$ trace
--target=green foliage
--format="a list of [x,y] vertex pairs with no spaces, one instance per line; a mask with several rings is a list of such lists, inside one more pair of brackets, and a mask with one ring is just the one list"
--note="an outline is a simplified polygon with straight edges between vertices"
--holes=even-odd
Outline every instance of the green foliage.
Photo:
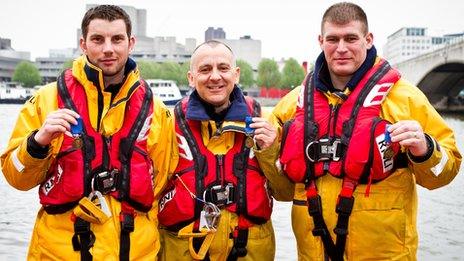
[[150,61],[145,61],[141,60],[143,61],[138,61],[137,64],[140,74],[143,79],[156,79],[161,78],[160,65],[154,62]]
[[239,59],[239,60],[236,61],[238,67],[240,67],[240,85],[244,88],[251,87],[254,83],[255,82],[253,78],[253,70],[251,66],[248,62]]
[[282,73],[282,78],[280,84],[281,87],[287,89],[291,89],[296,86],[299,86],[303,80],[305,76],[304,69],[295,59],[291,58],[285,62]]
[[13,74],[12,80],[20,83],[25,87],[33,87],[40,84],[42,80],[38,70],[36,66],[32,63],[28,61],[22,61],[17,65]]
[[67,69],[71,69],[73,64],[73,59],[72,59],[65,61],[63,64],[62,69],[63,71]]
[[151,61],[141,60],[137,62],[138,68],[140,72],[142,78],[147,79],[156,79],[173,80],[180,86],[187,86],[188,84],[187,73],[189,69],[189,63],[187,62],[181,65],[175,62],[168,62],[158,63]]
[[181,77],[181,67],[178,63],[169,61],[161,64],[160,69],[160,71],[161,79],[170,80],[176,81],[178,83]]
[[180,67],[180,73],[179,77],[178,82],[177,81],[178,86],[187,86],[189,85],[188,80],[187,74],[190,69],[190,63],[188,62],[184,62]]
[[280,81],[281,76],[278,67],[277,63],[273,60],[265,58],[263,59],[262,59],[258,66],[258,77],[257,82],[259,86],[265,87],[267,88],[272,87],[276,87]]

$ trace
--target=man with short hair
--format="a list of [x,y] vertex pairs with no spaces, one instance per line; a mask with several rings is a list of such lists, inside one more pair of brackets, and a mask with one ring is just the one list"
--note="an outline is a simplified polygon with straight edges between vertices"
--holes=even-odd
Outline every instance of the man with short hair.
[[[268,170],[272,168],[275,162],[270,160],[278,156],[270,154],[279,150],[276,141],[276,129],[261,117],[259,104],[249,97],[245,97],[238,86],[240,70],[236,65],[234,55],[230,47],[220,42],[212,40],[199,45],[192,54],[190,71],[188,73],[189,84],[196,89],[191,95],[177,104],[175,108],[175,125],[179,151],[179,163],[160,201],[158,218],[159,218],[162,247],[160,260],[238,260],[273,260],[275,252],[275,238],[270,218],[272,210],[271,190],[279,178],[267,180]],[[281,195],[273,194],[276,198]]]
[[28,259],[35,260],[53,259],[66,260],[155,260],[160,246],[156,218],[158,193],[165,184],[170,166],[175,166],[177,158],[171,156],[173,145],[173,127],[170,113],[160,100],[154,99],[151,90],[140,77],[136,64],[129,56],[136,40],[131,34],[131,23],[128,15],[120,7],[111,5],[99,5],[87,11],[82,21],[82,36],[79,40],[83,55],[74,61],[72,69],[64,71],[56,82],[41,88],[24,106],[19,116],[7,148],[1,157],[2,169],[6,179],[12,186],[20,190],[28,190],[39,185],[39,195],[42,206],[38,214],[29,249]]
[[369,31],[366,15],[360,7],[354,4],[344,2],[332,5],[323,16],[319,41],[322,52],[316,61],[314,70],[306,79],[303,86],[296,88],[279,102],[271,116],[277,126],[284,125],[280,161],[284,172],[295,184],[292,212],[293,230],[297,240],[298,258],[302,260],[415,260],[418,242],[416,223],[417,202],[416,183],[431,190],[448,184],[458,172],[462,157],[457,149],[453,132],[430,104],[419,89],[402,79],[399,73],[383,59],[378,57],[373,42],[373,34]]

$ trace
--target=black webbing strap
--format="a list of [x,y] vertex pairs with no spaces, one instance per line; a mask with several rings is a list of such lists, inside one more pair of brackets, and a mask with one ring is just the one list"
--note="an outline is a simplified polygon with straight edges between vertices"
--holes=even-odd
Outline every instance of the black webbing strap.
[[346,239],[348,232],[349,216],[350,218],[354,203],[354,198],[352,197],[352,193],[356,187],[356,183],[350,182],[346,179],[344,179],[342,191],[338,198],[338,202],[336,208],[336,212],[338,215],[337,224],[334,230],[336,237],[336,243],[334,243],[323,217],[321,198],[317,193],[317,191],[314,180],[309,184],[307,201],[309,214],[312,218],[314,224],[313,235],[321,237],[324,246],[325,252],[330,258],[333,261],[343,261],[343,257],[346,243]]
[[120,214],[120,223],[121,227],[120,242],[120,253],[119,253],[121,261],[127,261],[129,260],[130,252],[130,233],[134,231],[134,211],[130,206],[131,210],[126,211],[124,205],[127,203],[123,202],[122,201],[121,207],[122,205],[122,210]]
[[326,253],[332,258],[335,254],[336,249],[332,239],[329,231],[323,218],[322,209],[321,199],[319,195],[314,196],[316,197],[310,197],[306,200],[308,200],[308,213],[313,218],[314,228],[312,232],[313,235],[321,237],[324,247]]
[[90,229],[90,223],[80,218],[76,218],[74,225],[74,234],[72,238],[72,243],[74,251],[80,251],[82,261],[91,261],[93,257],[89,251],[89,250],[93,245],[95,241],[95,237],[93,233]]
[[247,251],[246,247],[248,239],[248,235],[249,229],[247,228],[237,228],[234,231],[232,235],[234,239],[234,242],[233,247],[230,252],[228,256],[227,261],[236,261],[239,257],[243,257],[247,255]]
[[335,243],[336,249],[335,253],[337,258],[332,258],[332,260],[343,260],[343,256],[345,248],[348,231],[349,218],[352,210],[353,209],[354,199],[353,197],[349,198],[339,196],[339,201],[336,207],[336,212],[338,213],[338,217],[337,224],[334,230],[335,234],[337,235],[336,244]]

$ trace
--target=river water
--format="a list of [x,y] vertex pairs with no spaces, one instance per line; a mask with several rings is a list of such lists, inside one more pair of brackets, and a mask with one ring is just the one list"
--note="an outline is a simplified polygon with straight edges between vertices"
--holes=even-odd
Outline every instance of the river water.
[[[419,240],[418,260],[464,260],[464,171],[462,167],[459,175],[447,186],[431,191],[418,186],[419,200],[418,220]],[[39,208],[38,201],[37,188],[26,192],[18,191],[9,186],[2,175],[0,176],[0,260],[25,260],[29,242],[35,219],[36,214]],[[296,246],[290,223],[291,203],[276,202],[274,211],[272,216],[275,229],[277,246],[276,255],[276,260],[296,260]],[[0,151],[4,150],[8,140],[21,106],[0,104]],[[454,129],[460,151],[464,153],[464,116],[444,116],[448,124]]]

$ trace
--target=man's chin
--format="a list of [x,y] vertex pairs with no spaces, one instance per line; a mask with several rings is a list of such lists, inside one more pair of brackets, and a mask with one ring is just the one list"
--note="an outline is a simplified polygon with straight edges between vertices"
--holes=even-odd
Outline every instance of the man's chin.
[[334,70],[333,71],[336,75],[344,77],[346,76],[350,76],[354,74],[355,70],[354,70],[350,68],[337,68]]
[[120,73],[121,70],[103,70],[105,69],[102,70],[103,76],[107,77],[111,77],[115,76]]

